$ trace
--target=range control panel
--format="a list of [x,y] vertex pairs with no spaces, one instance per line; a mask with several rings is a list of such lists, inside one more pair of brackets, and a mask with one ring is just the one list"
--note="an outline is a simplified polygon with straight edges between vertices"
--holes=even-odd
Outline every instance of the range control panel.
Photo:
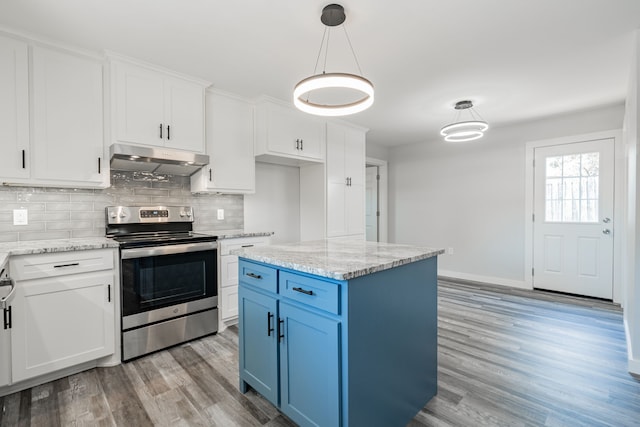
[[134,206],[110,206],[105,209],[107,224],[125,224],[148,223],[163,223],[186,222],[193,222],[193,208],[188,206]]
[[168,218],[169,214],[168,210],[140,210],[140,218]]

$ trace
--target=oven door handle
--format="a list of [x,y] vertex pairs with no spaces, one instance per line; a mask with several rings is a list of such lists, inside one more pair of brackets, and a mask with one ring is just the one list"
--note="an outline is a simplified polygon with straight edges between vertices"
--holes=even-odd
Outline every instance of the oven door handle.
[[167,255],[212,250],[217,249],[217,242],[213,241],[214,242],[204,242],[181,244],[139,248],[123,249],[121,252],[121,259],[130,259],[146,257]]

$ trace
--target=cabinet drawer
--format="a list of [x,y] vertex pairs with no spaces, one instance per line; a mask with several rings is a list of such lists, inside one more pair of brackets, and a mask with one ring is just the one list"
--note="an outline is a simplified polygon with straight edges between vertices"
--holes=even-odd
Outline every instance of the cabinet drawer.
[[250,284],[261,289],[263,289],[277,294],[277,269],[260,265],[245,261],[241,261],[239,267],[240,283]]
[[229,255],[233,250],[240,249],[245,247],[262,246],[269,244],[270,238],[266,236],[265,237],[245,238],[231,239],[227,239],[219,241],[219,247],[220,255]]
[[339,314],[340,309],[339,298],[339,285],[337,284],[286,272],[280,272],[280,278],[279,282],[281,295],[293,300],[303,303],[334,314]]
[[104,270],[110,270],[114,268],[114,251],[110,249],[101,249],[97,250],[88,250],[41,254],[27,255],[23,255],[11,257],[10,268],[14,280],[27,280],[50,277]]

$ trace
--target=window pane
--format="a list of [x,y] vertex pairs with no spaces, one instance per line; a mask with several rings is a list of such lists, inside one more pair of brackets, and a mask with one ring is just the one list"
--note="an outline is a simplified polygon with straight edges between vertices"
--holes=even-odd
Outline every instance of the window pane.
[[599,153],[587,153],[582,155],[582,176],[599,176]]
[[556,222],[598,222],[599,174],[599,152],[560,156],[546,157],[545,214],[545,220]]
[[563,166],[562,177],[575,177],[580,176],[581,159],[581,155],[569,155],[563,157]]
[[580,222],[598,222],[597,207],[597,200],[583,200],[581,203],[581,215]]
[[548,157],[546,160],[546,177],[562,177],[562,157]]

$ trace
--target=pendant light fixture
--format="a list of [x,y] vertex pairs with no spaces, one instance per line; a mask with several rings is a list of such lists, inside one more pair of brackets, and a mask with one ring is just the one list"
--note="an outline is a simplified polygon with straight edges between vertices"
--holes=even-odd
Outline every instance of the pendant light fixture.
[[[302,80],[295,86],[293,96],[294,105],[299,109],[307,113],[324,116],[343,116],[358,113],[370,107],[374,101],[374,91],[372,83],[362,76],[348,73],[327,73],[324,69],[328,54],[330,29],[342,25],[345,35],[359,71],[362,75],[361,69],[347,33],[346,28],[343,24],[346,18],[343,6],[336,4],[331,4],[324,7],[321,16],[321,22],[326,26],[313,75]],[[327,92],[335,95],[337,91],[343,92],[339,98],[345,102],[333,102],[323,101]],[[325,53],[323,71],[317,74],[318,65],[323,49]]]
[[[483,137],[485,132],[489,127],[488,123],[482,119],[478,112],[474,112],[472,100],[464,100],[456,103],[454,108],[458,111],[453,123],[445,126],[441,129],[440,134],[445,137],[445,141],[452,142],[463,142],[475,140]],[[463,110],[468,112],[471,120],[465,121],[459,121]]]

